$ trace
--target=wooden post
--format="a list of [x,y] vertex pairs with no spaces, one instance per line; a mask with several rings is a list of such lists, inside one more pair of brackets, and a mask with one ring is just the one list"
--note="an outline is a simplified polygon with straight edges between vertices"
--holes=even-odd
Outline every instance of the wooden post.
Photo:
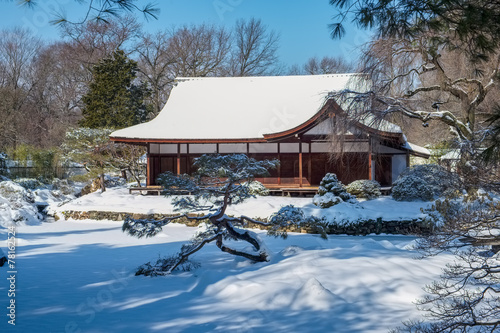
[[150,150],[150,145],[148,142],[147,147],[147,161],[146,178],[146,185],[148,186],[152,185],[151,178],[151,167]]
[[371,137],[369,137],[368,142],[368,178],[369,180],[373,180],[372,173],[372,142]]
[[186,173],[190,175],[191,173],[191,163],[189,153],[189,143],[186,143]]
[[311,186],[312,183],[312,157],[311,148],[311,144],[309,141],[308,146],[308,181]]
[[180,170],[181,166],[180,151],[180,143],[178,143],[177,146],[177,175],[180,175],[181,174]]
[[280,144],[278,141],[277,145],[279,146],[277,148],[278,156],[279,163],[278,168],[278,185],[281,185],[281,164],[282,160],[281,162],[280,149]]
[[302,147],[302,143],[299,138],[299,187],[302,188],[303,186],[303,166],[302,164],[303,160]]

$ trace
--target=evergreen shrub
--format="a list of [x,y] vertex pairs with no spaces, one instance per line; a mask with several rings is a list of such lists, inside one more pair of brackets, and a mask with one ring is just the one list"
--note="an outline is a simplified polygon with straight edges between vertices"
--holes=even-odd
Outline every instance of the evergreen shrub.
[[356,197],[347,192],[344,185],[338,180],[337,176],[333,173],[327,173],[324,177],[321,182],[318,190],[318,194],[313,198],[313,203],[317,206],[323,208],[328,208],[340,203],[344,202],[348,202],[353,203],[357,202]]
[[243,185],[248,185],[249,194],[251,195],[260,196],[267,196],[269,195],[269,191],[261,182],[257,181],[254,180],[247,184],[246,183]]
[[459,185],[460,181],[457,175],[436,164],[426,164],[413,166],[404,170],[393,184],[392,193],[392,197],[398,201],[413,201],[417,200],[428,201],[434,200],[438,197],[454,192],[459,189]]
[[364,198],[369,200],[377,198],[381,196],[380,185],[377,181],[369,180],[357,180],[352,182],[346,186],[346,191],[351,194],[359,198]]

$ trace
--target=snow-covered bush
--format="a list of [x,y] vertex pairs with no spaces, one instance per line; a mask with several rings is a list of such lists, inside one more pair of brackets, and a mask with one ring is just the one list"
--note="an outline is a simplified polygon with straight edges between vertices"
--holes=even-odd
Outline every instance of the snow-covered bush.
[[304,221],[306,218],[304,213],[302,209],[292,205],[288,205],[283,207],[278,211],[271,216],[270,221],[273,225],[278,225],[285,226],[291,221]]
[[38,213],[38,209],[35,205],[35,198],[32,192],[12,181],[4,181],[0,183],[0,225],[5,226],[15,223],[22,223],[31,224],[39,222],[43,217]]
[[57,178],[52,181],[52,190],[54,191],[58,191],[64,195],[71,195],[76,193],[75,187],[67,180],[65,179],[59,179]]
[[39,180],[34,178],[19,178],[14,180],[16,183],[28,190],[36,190],[34,189],[45,187],[45,184]]
[[411,201],[418,200],[429,201],[457,190],[459,183],[459,179],[457,175],[448,171],[444,168],[438,165],[432,164],[427,164],[423,165],[418,165],[408,168],[402,172],[398,178],[393,184],[392,195],[395,200],[402,201]]
[[34,203],[34,197],[31,191],[28,190],[23,187],[15,182],[11,181],[0,182],[0,196],[13,202],[23,202]]
[[[120,177],[105,175],[105,188],[109,188],[113,187],[124,186],[126,185],[126,180]],[[91,183],[84,186],[82,190],[81,191],[81,195],[85,195],[91,193],[92,193],[100,189],[101,189],[101,179],[99,178],[95,178]]]
[[312,216],[306,216],[302,209],[292,205],[288,205],[283,207],[277,212],[271,215],[270,222],[271,227],[268,232],[269,235],[278,236],[285,238],[287,237],[286,228],[292,227],[297,228],[311,228],[315,233],[319,233],[322,238],[327,238],[326,227],[328,223],[326,222],[324,218],[319,218]]
[[321,182],[318,190],[318,194],[313,198],[313,203],[317,206],[324,208],[328,208],[333,206],[342,202],[346,202],[353,203],[357,202],[355,197],[347,192],[344,186],[338,179],[336,175],[332,173],[327,173],[324,177]]
[[321,208],[328,208],[343,202],[343,200],[339,197],[329,192],[327,192],[324,196],[316,195],[313,199],[313,203],[317,206]]
[[127,183],[125,179],[120,177],[106,175],[105,178],[105,183],[106,187],[114,187],[125,186]]
[[251,182],[247,184],[248,183],[243,183],[243,185],[248,186],[249,193],[250,195],[263,196],[268,196],[269,194],[269,190],[260,182],[255,180]]
[[346,191],[351,194],[359,198],[364,198],[369,200],[377,198],[381,196],[380,185],[377,181],[369,180],[357,180],[352,182],[346,186]]
[[421,178],[415,177],[405,177],[399,181],[395,182],[392,190],[392,196],[395,200],[400,201],[416,201],[414,200],[430,201],[434,199],[434,195],[427,182]]

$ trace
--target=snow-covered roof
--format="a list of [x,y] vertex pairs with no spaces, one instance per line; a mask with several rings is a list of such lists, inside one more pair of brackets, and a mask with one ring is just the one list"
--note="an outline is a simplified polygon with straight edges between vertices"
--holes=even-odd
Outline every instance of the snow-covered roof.
[[336,74],[332,75],[284,76],[260,77],[241,77],[179,78],[165,106],[158,116],[151,121],[116,131],[111,134],[111,138],[167,140],[263,139],[263,135],[277,133],[297,127],[308,121],[320,111],[327,101],[329,92],[342,90],[349,87],[357,76],[356,74]]
[[426,158],[430,157],[431,153],[427,148],[419,146],[415,144],[409,143],[411,142],[406,141],[402,148],[404,148],[408,150],[414,154],[418,156],[424,157]]

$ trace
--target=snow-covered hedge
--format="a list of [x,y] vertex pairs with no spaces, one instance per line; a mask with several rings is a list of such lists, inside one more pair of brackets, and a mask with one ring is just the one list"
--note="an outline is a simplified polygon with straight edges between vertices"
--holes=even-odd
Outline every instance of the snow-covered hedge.
[[369,180],[357,180],[352,182],[346,186],[346,191],[351,194],[359,198],[364,198],[369,200],[377,198],[381,196],[380,185],[377,181]]
[[433,200],[450,192],[450,193],[458,189],[459,179],[457,175],[450,172],[438,165],[434,164],[426,164],[424,165],[418,165],[408,168],[402,172],[398,178],[393,184],[392,195],[395,200],[402,201],[412,201],[419,200],[428,201]]
[[262,196],[267,196],[269,195],[269,191],[261,182],[257,181],[253,181],[249,183],[244,183],[244,185],[247,185],[249,190],[249,194],[251,195]]
[[333,206],[342,202],[348,202],[353,203],[357,202],[356,197],[347,192],[344,185],[338,180],[337,176],[333,173],[327,173],[324,177],[321,182],[318,190],[318,194],[313,198],[313,203],[317,206],[323,208],[328,208]]
[[325,219],[313,216],[307,216],[302,209],[291,205],[287,205],[282,208],[271,216],[269,221],[271,226],[268,230],[268,235],[279,236],[285,238],[287,237],[286,228],[290,229],[290,231],[298,231],[304,228],[305,229],[311,232],[320,234],[323,238],[327,239],[326,227],[328,223]]

